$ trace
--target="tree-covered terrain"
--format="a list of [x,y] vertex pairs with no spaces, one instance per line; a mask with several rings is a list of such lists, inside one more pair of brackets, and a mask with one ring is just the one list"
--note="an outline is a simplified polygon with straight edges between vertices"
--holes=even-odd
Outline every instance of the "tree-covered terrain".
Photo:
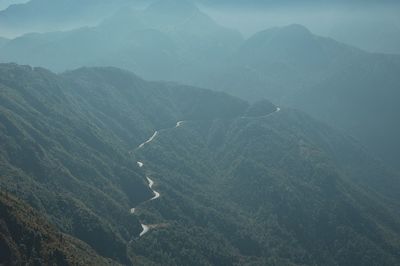
[[43,217],[28,205],[22,202],[11,195],[6,190],[2,190],[0,196],[0,263],[3,265],[117,265],[117,262],[103,258],[85,243],[68,235],[62,233],[52,225]]
[[179,119],[211,119],[215,117],[227,118],[241,114],[248,104],[243,101],[224,94],[167,83],[148,83],[128,72],[111,68],[82,69],[59,75],[54,74],[44,69],[3,63],[0,67],[0,143],[1,147],[0,164],[1,185],[12,194],[28,203],[62,231],[88,243],[101,255],[127,264],[130,260],[126,253],[126,244],[142,230],[136,216],[130,214],[129,209],[151,197],[151,191],[148,187],[143,171],[139,169],[131,151],[151,134],[154,129],[172,125]]
[[152,259],[163,265],[279,265],[396,265],[400,263],[399,250],[399,177],[385,169],[381,163],[372,158],[354,141],[296,111],[284,109],[265,116],[246,116],[228,120],[188,121],[178,128],[164,130],[151,144],[144,147],[139,156],[151,173],[161,197],[159,201],[151,203],[140,215],[141,220],[160,226],[135,243],[133,250],[141,256]]
[[226,70],[226,75],[216,75],[216,88],[220,87],[232,94],[248,99],[257,99],[265,96],[274,102],[299,109],[358,139],[374,153],[397,168],[399,164],[400,124],[396,116],[399,112],[400,56],[374,53],[369,53],[328,38],[317,36],[301,25],[291,25],[286,27],[279,27],[259,32],[244,42],[233,57],[234,65]]
[[[96,252],[96,265],[111,263],[146,265],[396,265],[400,263],[399,176],[373,157],[356,141],[298,111],[274,106],[267,99],[251,104],[226,94],[170,83],[145,81],[129,72],[113,68],[84,68],[59,74],[40,68],[3,63],[0,67],[0,183],[2,189],[1,230],[1,250],[9,250],[0,258],[5,261],[16,258],[24,264],[37,260],[45,263],[60,259],[72,262],[77,254],[70,250],[80,247],[80,263],[85,264],[86,257]],[[161,197],[153,201],[146,201],[153,196],[145,176],[151,177]],[[140,238],[141,222],[150,226],[150,231]],[[149,139],[156,129],[159,134],[139,150],[138,145]],[[58,248],[60,238],[69,243]],[[20,238],[20,231],[27,232],[28,238]],[[138,207],[133,215],[129,212],[132,207]],[[39,230],[41,238],[32,233]],[[136,161],[144,162],[141,169]],[[59,239],[54,243],[46,240]],[[33,239],[41,244],[32,244]]]
[[[245,39],[238,31],[223,27],[188,0],[156,0],[146,9],[123,8],[95,25],[71,30],[42,33],[30,33],[11,40],[0,41],[0,61],[45,67],[55,71],[63,71],[84,66],[114,66],[130,70],[147,79],[173,81],[226,92],[250,101],[266,98],[276,103],[300,109],[358,139],[379,157],[398,168],[400,155],[400,126],[397,118],[399,93],[400,59],[398,55],[372,53],[314,34],[300,24],[265,29]],[[40,0],[35,0],[14,9],[35,5],[34,14],[44,15],[37,6],[43,7]],[[65,1],[55,2],[48,6],[58,19],[60,11]],[[80,4],[82,10],[93,6],[93,1],[72,1],[73,8]]]

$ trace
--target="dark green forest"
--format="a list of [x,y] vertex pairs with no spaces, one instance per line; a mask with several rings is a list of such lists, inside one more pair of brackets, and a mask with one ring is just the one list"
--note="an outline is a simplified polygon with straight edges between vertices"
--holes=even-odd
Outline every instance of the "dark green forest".
[[[59,259],[68,264],[185,265],[400,265],[399,174],[374,157],[357,141],[295,109],[279,108],[266,100],[250,103],[223,93],[167,82],[146,81],[127,71],[109,67],[83,68],[56,74],[45,69],[13,64],[0,64],[0,156],[1,214],[0,227],[1,263],[11,261],[25,263],[51,263]],[[148,201],[153,195],[145,176],[150,176],[155,183],[154,187],[162,196],[156,200]],[[157,130],[159,134],[141,149],[136,148]],[[151,225],[150,231],[139,238],[142,223]],[[138,207],[134,214],[129,213],[132,207]],[[142,168],[137,165],[138,160],[145,164]],[[185,121],[177,128],[177,121]]]
[[116,263],[100,256],[89,246],[85,243],[79,240],[61,232],[46,220],[43,215],[34,210],[28,205],[22,202],[10,194],[6,189],[2,189],[0,196],[0,209],[1,215],[0,234],[0,253],[1,263],[5,265],[109,265],[115,265]]
[[[87,1],[65,0],[43,4],[40,0],[33,0],[27,4],[0,13],[0,24],[25,30],[42,25],[30,22],[37,20],[36,15],[40,14],[45,26],[56,17],[60,20],[87,17],[87,9],[97,13],[99,22],[88,26],[56,31],[33,31],[15,38],[0,40],[0,62],[13,62],[43,67],[59,72],[86,66],[114,66],[132,71],[145,79],[171,81],[225,92],[250,101],[266,98],[277,104],[299,109],[359,140],[368,149],[393,167],[399,169],[400,161],[400,143],[397,137],[400,133],[398,117],[399,110],[400,56],[396,54],[386,54],[366,51],[315,33],[303,25],[294,24],[262,29],[245,37],[236,29],[221,24],[190,0],[166,0],[154,1],[146,8],[137,10],[134,5],[144,1],[131,1],[133,6],[126,6],[127,0],[114,1],[104,12],[105,0]],[[62,7],[69,1],[70,16],[65,16]],[[381,27],[373,30],[365,27],[374,32],[381,32],[388,29]],[[375,18],[380,9],[376,9],[371,15]],[[400,36],[397,29],[390,36]],[[328,5],[328,10],[334,12],[335,8]],[[55,21],[50,26],[58,26]],[[352,8],[346,5],[345,10]]]
[[0,0],[0,266],[71,266],[101,265],[154,266],[400,266],[400,15],[400,1],[394,0],[92,0]]

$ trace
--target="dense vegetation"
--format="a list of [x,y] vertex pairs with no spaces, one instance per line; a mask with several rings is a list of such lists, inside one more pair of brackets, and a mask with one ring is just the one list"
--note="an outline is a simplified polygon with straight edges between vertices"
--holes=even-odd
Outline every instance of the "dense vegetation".
[[101,257],[85,243],[62,233],[49,223],[28,205],[23,203],[4,190],[0,195],[0,264],[3,265],[116,265],[116,261],[107,260]]
[[[62,71],[83,66],[116,66],[131,70],[145,78],[155,80],[170,80],[207,88],[224,91],[248,100],[267,98],[276,103],[300,109],[340,129],[362,141],[370,150],[393,166],[398,168],[400,155],[400,126],[397,117],[398,112],[400,60],[399,56],[368,53],[330,39],[314,35],[307,29],[299,25],[273,28],[259,32],[245,39],[236,31],[222,27],[201,11],[191,1],[179,0],[162,0],[156,1],[146,9],[142,11],[125,8],[104,20],[97,26],[57,32],[28,34],[0,44],[0,61],[5,62],[14,62],[46,67],[56,71]],[[56,9],[57,3],[50,7]],[[91,1],[85,4],[94,5]],[[43,15],[39,10],[35,13]]]
[[[399,166],[400,124],[397,118],[399,111],[398,101],[400,97],[398,88],[400,83],[400,56],[367,53],[363,51],[337,42],[331,39],[314,35],[307,29],[299,25],[292,25],[287,27],[275,28],[263,31],[246,40],[237,53],[233,69],[227,69],[230,74],[228,84],[224,75],[220,76],[217,87],[224,86],[226,91],[245,98],[267,97],[275,102],[300,109],[329,124],[344,131],[358,139],[380,157],[395,166]],[[239,81],[234,77],[240,77]]]
[[[71,249],[83,241],[90,246],[83,250],[82,260],[93,252],[123,264],[155,265],[210,265],[395,265],[400,263],[399,244],[400,225],[398,195],[400,178],[372,157],[355,141],[297,111],[278,108],[266,100],[251,104],[225,94],[171,83],[147,82],[129,72],[113,68],[83,68],[57,75],[44,69],[3,63],[0,67],[0,186],[14,197],[2,201],[7,214],[3,219],[7,229],[2,231],[2,244],[21,261],[30,261],[26,254],[32,246],[21,251],[14,246],[29,240],[19,238],[10,227],[10,221],[19,220],[21,230],[28,232],[37,227],[50,236],[61,236],[71,242]],[[39,255],[31,258],[50,262],[59,258],[53,244],[42,244],[43,250],[35,248]],[[154,201],[146,202],[152,195],[144,175],[150,175],[162,197]],[[156,129],[160,132],[152,142],[137,150],[138,145],[149,138]],[[151,230],[141,238],[136,238],[142,230],[139,221],[152,226]],[[27,224],[24,210],[41,220]],[[67,244],[60,257],[70,259]],[[141,202],[134,215],[128,212]],[[98,256],[99,264],[111,262]],[[137,167],[138,159],[144,162],[144,168]],[[175,127],[177,121],[185,121],[179,127]],[[25,203],[36,210],[25,207]]]
[[[339,265],[400,265],[400,135],[399,110],[400,56],[370,53],[314,34],[300,24],[263,30],[245,39],[238,31],[223,27],[204,13],[190,0],[156,0],[146,8],[138,10],[131,8],[148,0],[32,0],[0,12],[0,32],[5,28],[15,32],[69,30],[27,34],[13,39],[0,38],[0,62],[17,62],[41,67],[24,66],[13,63],[0,63],[0,265]],[[154,188],[162,196],[152,201]],[[146,79],[167,81],[147,81],[128,71],[133,71]],[[148,187],[151,180],[155,180],[154,187]],[[92,25],[80,29],[76,25]],[[61,72],[56,74],[42,67]]]
[[152,196],[143,173],[137,166],[130,152],[149,136],[154,129],[175,124],[176,120],[235,116],[248,107],[246,102],[222,94],[178,85],[146,82],[127,72],[110,68],[100,69],[82,69],[60,75],[56,75],[44,69],[3,63],[0,67],[0,143],[1,147],[0,160],[1,184],[18,197],[26,201],[40,212],[45,214],[60,230],[79,238],[89,244],[102,255],[127,263],[129,259],[126,254],[126,243],[141,232],[141,227],[136,217],[129,213],[130,208]]
[[133,248],[138,254],[164,265],[180,265],[188,263],[192,265],[377,265],[396,265],[400,263],[399,244],[399,218],[398,191],[400,187],[399,177],[390,173],[377,161],[371,158],[353,141],[302,114],[288,109],[265,116],[236,118],[231,120],[222,120],[187,122],[181,127],[163,131],[159,137],[141,151],[142,160],[151,172],[162,197],[139,214],[147,223],[164,225],[145,236]]

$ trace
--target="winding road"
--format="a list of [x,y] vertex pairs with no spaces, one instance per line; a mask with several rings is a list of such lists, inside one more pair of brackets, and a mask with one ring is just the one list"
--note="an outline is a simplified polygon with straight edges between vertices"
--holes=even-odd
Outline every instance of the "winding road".
[[149,232],[150,228],[148,225],[141,224],[142,228],[142,232],[140,233],[139,237],[141,237],[148,232]]
[[[154,183],[154,182],[150,177],[146,176],[148,183],[149,188],[151,189],[154,195],[152,198],[144,202],[156,200],[160,197],[160,193],[156,191],[153,189]],[[146,141],[139,145],[138,148],[139,149],[143,148],[145,145],[150,143],[156,138],[159,133],[159,131],[155,131],[153,135]],[[142,228],[142,230],[140,234],[139,233],[139,238],[149,232],[151,228],[154,228],[154,226],[147,225],[143,224],[141,224]],[[185,121],[178,121],[176,124],[175,128],[178,128],[182,126]],[[282,108],[278,107],[277,107],[275,111],[269,114],[266,115],[268,116],[274,114],[272,113],[280,112]],[[137,164],[139,168],[143,168],[144,167],[144,163],[138,160]],[[131,208],[130,213],[134,214],[136,210],[136,208]]]
[[[154,195],[151,199],[147,200],[148,201],[152,201],[160,197],[160,193],[152,189],[154,182],[150,177],[146,176],[146,178],[148,182],[149,187],[152,191]],[[141,237],[148,232],[149,232],[150,228],[150,226],[149,225],[141,224],[142,228],[142,230],[139,236],[140,237]],[[142,162],[138,161],[137,163],[140,168],[141,168],[145,165]],[[133,213],[134,215],[136,208],[132,208],[131,211],[132,215]]]
[[[153,188],[154,182],[150,177],[146,176],[146,178],[148,182],[149,187],[152,191],[154,195],[151,199],[147,200],[148,201],[152,201],[160,197],[160,193],[154,190]],[[147,144],[151,142],[157,137],[158,133],[158,131],[155,131],[154,133],[149,139],[138,146],[138,149],[142,148]],[[139,236],[140,237],[141,237],[151,230],[149,225],[141,224],[142,228],[142,230]],[[138,168],[143,168],[144,164],[143,162],[139,161],[138,160],[137,165],[140,167]],[[133,208],[129,211],[133,214],[135,213],[136,209],[137,208]],[[178,128],[178,123],[177,126]]]
[[153,185],[154,185],[154,181],[152,180],[148,177],[146,177],[149,183],[150,190],[151,188],[154,194],[154,197],[149,200],[152,201],[160,197],[160,193],[152,189]]
[[147,144],[151,142],[155,139],[158,134],[158,131],[155,131],[153,135],[146,141],[138,146],[139,149],[142,148]]
[[186,121],[178,121],[176,125],[176,128],[181,127],[179,126],[183,126],[181,125]]

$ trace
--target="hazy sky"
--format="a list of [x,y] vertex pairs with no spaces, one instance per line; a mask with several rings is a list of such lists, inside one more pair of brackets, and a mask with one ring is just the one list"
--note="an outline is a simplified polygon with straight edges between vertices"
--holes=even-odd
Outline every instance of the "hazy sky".
[[221,0],[208,4],[209,0],[200,0],[203,4],[202,9],[209,14],[221,24],[239,29],[245,36],[249,36],[260,30],[276,26],[282,26],[295,23],[304,25],[317,34],[334,38],[340,41],[354,45],[370,51],[375,51],[393,53],[400,53],[400,4],[393,4],[391,0],[381,1],[378,5],[376,1],[354,1],[340,3],[331,1],[293,1],[285,0],[278,3],[278,1],[262,1],[258,0],[240,1],[227,1]]
[[288,6],[309,4],[316,5],[329,5],[344,4],[348,5],[352,4],[355,5],[378,4],[382,4],[397,3],[399,0],[195,0],[208,5],[218,6],[216,5],[223,6],[239,6],[243,7],[256,6],[281,6],[285,5]]

